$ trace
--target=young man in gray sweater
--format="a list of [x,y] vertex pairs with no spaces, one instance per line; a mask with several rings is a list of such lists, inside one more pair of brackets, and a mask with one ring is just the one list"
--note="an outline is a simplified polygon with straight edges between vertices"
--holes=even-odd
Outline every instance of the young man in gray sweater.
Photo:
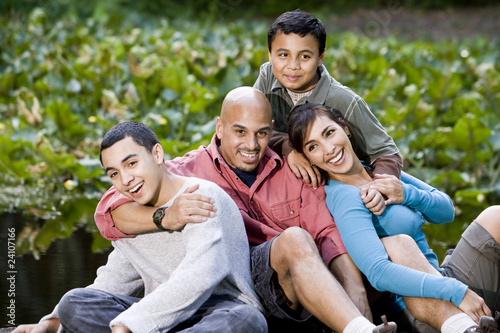
[[[64,295],[52,313],[44,317],[37,325],[21,325],[14,332],[110,332],[179,332],[189,328],[189,332],[267,332],[267,324],[255,292],[250,272],[249,247],[241,214],[232,199],[217,184],[196,178],[179,176],[168,171],[164,163],[164,155],[162,147],[154,133],[145,125],[135,122],[126,122],[115,126],[106,134],[101,146],[101,162],[116,189],[127,197],[142,205],[160,207],[156,219],[161,222],[163,212],[184,191],[195,184],[199,184],[198,193],[212,198],[217,212],[205,223],[188,224],[183,228],[174,232],[155,232],[117,240],[112,243],[114,248],[105,266],[99,268],[94,283],[86,288],[73,289]],[[144,298],[136,297],[144,289]]]

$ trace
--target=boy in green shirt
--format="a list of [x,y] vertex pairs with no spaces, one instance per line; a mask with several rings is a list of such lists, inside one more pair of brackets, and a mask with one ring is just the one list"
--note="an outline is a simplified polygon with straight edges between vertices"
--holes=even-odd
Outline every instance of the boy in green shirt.
[[315,188],[319,185],[321,178],[316,167],[309,164],[303,156],[295,151],[288,145],[287,126],[288,115],[294,106],[312,102],[322,104],[339,110],[347,120],[354,125],[359,142],[356,152],[360,159],[374,168],[374,174],[390,174],[400,177],[402,161],[398,148],[364,101],[350,89],[331,77],[323,64],[325,54],[326,34],[325,29],[321,21],[309,13],[297,9],[283,14],[277,18],[268,31],[268,41],[269,61],[261,66],[259,77],[253,86],[265,94],[271,104],[274,122],[274,132],[270,142],[270,147],[286,156],[292,170],[298,178],[303,178],[306,183],[312,183]]

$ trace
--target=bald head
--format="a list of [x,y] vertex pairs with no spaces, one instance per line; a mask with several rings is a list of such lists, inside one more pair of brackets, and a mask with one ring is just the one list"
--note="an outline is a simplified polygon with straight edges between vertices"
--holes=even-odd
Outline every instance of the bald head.
[[221,112],[221,116],[217,118],[216,129],[216,134],[220,141],[219,151],[226,162],[232,167],[241,171],[248,172],[253,172],[257,167],[266,152],[273,125],[271,106],[264,94],[258,90],[251,87],[240,87],[229,92],[223,102]]
[[270,125],[272,124],[272,112],[270,104],[265,95],[260,91],[252,87],[244,86],[231,90],[226,96],[223,102],[220,116],[223,121],[229,117],[234,117],[242,119],[239,113],[246,112],[251,112],[255,117],[260,116],[267,120]]

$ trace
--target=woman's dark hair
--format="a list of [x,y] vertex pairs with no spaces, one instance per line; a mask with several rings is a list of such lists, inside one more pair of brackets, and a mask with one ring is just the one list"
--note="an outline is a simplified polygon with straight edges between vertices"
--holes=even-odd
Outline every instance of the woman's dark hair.
[[[355,152],[357,149],[357,140],[355,136],[355,132],[353,126],[343,118],[342,114],[337,110],[321,104],[313,103],[305,103],[294,108],[289,115],[288,120],[288,129],[289,141],[292,147],[298,152],[304,154],[304,143],[314,122],[319,117],[324,116],[335,122],[343,128],[347,128],[350,134],[349,139]],[[320,169],[323,179],[327,179],[326,172]]]
[[112,146],[117,142],[122,140],[127,137],[131,137],[135,143],[146,148],[150,152],[156,144],[160,143],[158,139],[152,130],[148,127],[140,122],[129,121],[127,122],[123,122],[111,128],[105,135],[101,144],[100,151],[100,159],[102,165],[102,151]]
[[321,55],[325,49],[326,41],[326,31],[321,21],[313,15],[297,8],[296,10],[283,13],[273,22],[268,32],[268,48],[271,53],[271,46],[278,33],[283,33],[286,35],[293,33],[303,37],[310,34],[315,38],[318,43],[319,49],[319,55]]

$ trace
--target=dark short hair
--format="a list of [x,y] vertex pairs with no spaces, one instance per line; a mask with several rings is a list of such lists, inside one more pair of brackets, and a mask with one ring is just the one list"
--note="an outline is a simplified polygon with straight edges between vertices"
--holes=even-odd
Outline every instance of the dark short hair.
[[[351,135],[349,138],[355,152],[357,149],[357,140],[353,126],[343,118],[342,114],[337,110],[321,104],[313,103],[305,103],[294,108],[289,115],[288,122],[288,126],[289,142],[296,151],[303,154],[304,152],[303,146],[310,129],[314,122],[319,117],[324,116],[335,122],[342,127],[347,127]],[[320,169],[323,178],[327,180],[327,173]]]
[[139,122],[127,121],[118,124],[111,128],[105,135],[101,144],[100,151],[100,160],[102,165],[102,151],[114,145],[115,143],[124,139],[127,137],[131,137],[135,143],[146,148],[149,151],[151,151],[155,145],[160,143],[158,139],[154,133],[150,128],[143,124]]
[[321,21],[313,15],[297,8],[296,10],[283,13],[273,22],[268,32],[268,48],[271,53],[271,46],[278,33],[283,33],[287,35],[291,33],[297,34],[303,37],[310,34],[315,38],[318,43],[319,49],[319,54],[321,55],[325,49],[326,41],[326,31]]

